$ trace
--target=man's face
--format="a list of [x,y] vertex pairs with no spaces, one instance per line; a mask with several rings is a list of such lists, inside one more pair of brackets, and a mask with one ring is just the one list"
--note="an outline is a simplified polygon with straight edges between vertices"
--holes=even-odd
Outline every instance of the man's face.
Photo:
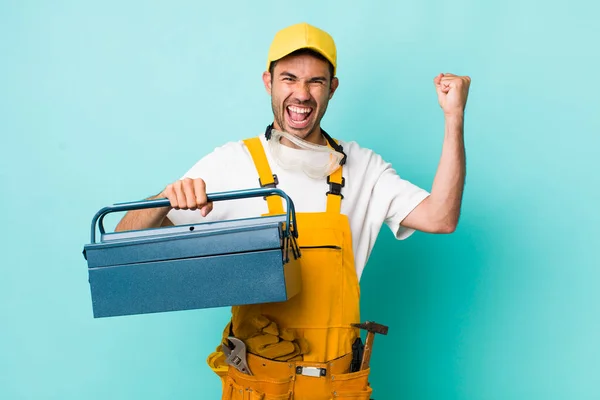
[[273,70],[272,76],[268,71],[263,74],[263,79],[267,92],[271,95],[275,129],[282,130],[295,135],[300,138],[316,143],[322,144],[320,132],[320,122],[326,111],[328,103],[338,86],[338,79],[330,76],[329,63],[310,55],[295,55],[286,57],[278,61]]

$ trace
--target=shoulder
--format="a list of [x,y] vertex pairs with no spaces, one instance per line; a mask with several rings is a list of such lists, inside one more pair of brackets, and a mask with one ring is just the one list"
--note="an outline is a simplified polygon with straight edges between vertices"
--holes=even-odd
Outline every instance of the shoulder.
[[385,161],[380,155],[370,148],[364,147],[355,141],[341,141],[340,139],[339,143],[343,148],[347,156],[346,168],[348,168],[366,171],[366,169],[372,170],[377,169],[382,170],[387,168],[391,165]]
[[361,146],[358,142],[354,141],[348,141],[338,140],[339,144],[343,147],[344,151],[348,153],[352,153],[356,155],[360,155],[365,156],[365,155],[376,154],[373,150],[366,147]]
[[220,155],[228,155],[238,153],[244,153],[249,154],[245,141],[259,139],[263,146],[266,142],[263,135],[256,135],[258,136],[249,137],[242,139],[228,142],[214,149],[211,154]]
[[233,155],[247,153],[247,150],[243,140],[239,140],[237,141],[231,141],[224,144],[216,148],[208,155],[212,155],[214,157],[228,156]]
[[192,166],[186,174],[187,177],[199,177],[208,170],[215,169],[221,169],[222,172],[234,169],[241,166],[245,167],[249,160],[249,152],[245,145],[243,140],[226,142],[222,145],[215,148],[200,159]]
[[215,160],[220,159],[226,157],[230,157],[238,154],[242,154],[245,150],[245,147],[242,140],[239,141],[234,141],[228,142],[215,148],[211,151],[204,155],[199,161],[200,162],[204,160]]

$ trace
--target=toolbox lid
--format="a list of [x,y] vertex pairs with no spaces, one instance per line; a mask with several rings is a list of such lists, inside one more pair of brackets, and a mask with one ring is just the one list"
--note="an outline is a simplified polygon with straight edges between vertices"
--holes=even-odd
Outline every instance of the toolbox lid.
[[183,225],[122,232],[102,233],[100,242],[84,245],[84,253],[87,259],[89,268],[186,258],[199,257],[266,250],[283,249],[283,233],[286,221],[286,215],[281,215]]

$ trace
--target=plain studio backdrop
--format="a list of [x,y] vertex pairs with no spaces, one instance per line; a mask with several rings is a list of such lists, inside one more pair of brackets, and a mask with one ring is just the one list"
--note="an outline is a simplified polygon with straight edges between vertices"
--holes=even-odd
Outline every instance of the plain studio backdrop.
[[390,325],[389,335],[376,338],[371,381],[376,399],[590,400],[600,398],[600,264],[599,113],[600,28],[597,1],[503,1],[362,1],[238,2],[0,1],[1,260],[0,287],[0,399],[219,399],[220,382],[205,364],[205,357],[216,347],[229,314],[225,308],[93,320],[83,245],[89,242],[89,224],[94,213],[105,205],[149,197],[179,177],[201,157],[223,143],[261,134],[273,115],[261,79],[270,42],[277,29],[305,20],[330,32],[338,44],[340,85],[322,125],[333,137],[355,141],[380,153],[405,178],[429,190],[439,158],[443,136],[443,118],[431,80],[441,71],[472,76],[466,119],[468,173],[462,218],[457,232],[446,236],[417,233],[407,241],[396,242],[384,226],[362,279],[362,318]]

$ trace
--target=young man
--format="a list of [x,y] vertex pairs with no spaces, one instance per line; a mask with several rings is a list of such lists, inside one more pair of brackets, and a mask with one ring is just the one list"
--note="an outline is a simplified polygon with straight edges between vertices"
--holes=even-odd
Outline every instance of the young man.
[[381,226],[387,224],[398,239],[405,239],[416,230],[434,233],[452,233],[456,227],[459,217],[465,173],[465,157],[462,122],[471,78],[445,74],[434,77],[434,84],[445,119],[445,131],[442,155],[430,193],[402,179],[379,155],[352,142],[335,141],[321,128],[320,122],[339,84],[336,74],[336,45],[328,33],[304,23],[288,27],[277,33],[271,45],[263,81],[271,100],[274,119],[264,135],[222,146],[198,161],[181,180],[168,185],[156,198],[169,198],[172,208],[142,210],[127,213],[116,230],[138,229],[203,221],[233,219],[283,213],[283,204],[274,196],[225,202],[214,205],[207,201],[207,193],[275,185],[289,195],[296,207],[302,272],[302,292],[286,302],[232,307],[232,320],[223,333],[223,343],[227,346],[227,336],[243,340],[248,350],[247,361],[252,376],[225,364],[220,347],[208,359],[209,366],[223,379],[223,398],[290,399],[369,398],[368,370],[351,372],[352,346],[360,334],[351,324],[360,322],[359,303],[359,280]]

